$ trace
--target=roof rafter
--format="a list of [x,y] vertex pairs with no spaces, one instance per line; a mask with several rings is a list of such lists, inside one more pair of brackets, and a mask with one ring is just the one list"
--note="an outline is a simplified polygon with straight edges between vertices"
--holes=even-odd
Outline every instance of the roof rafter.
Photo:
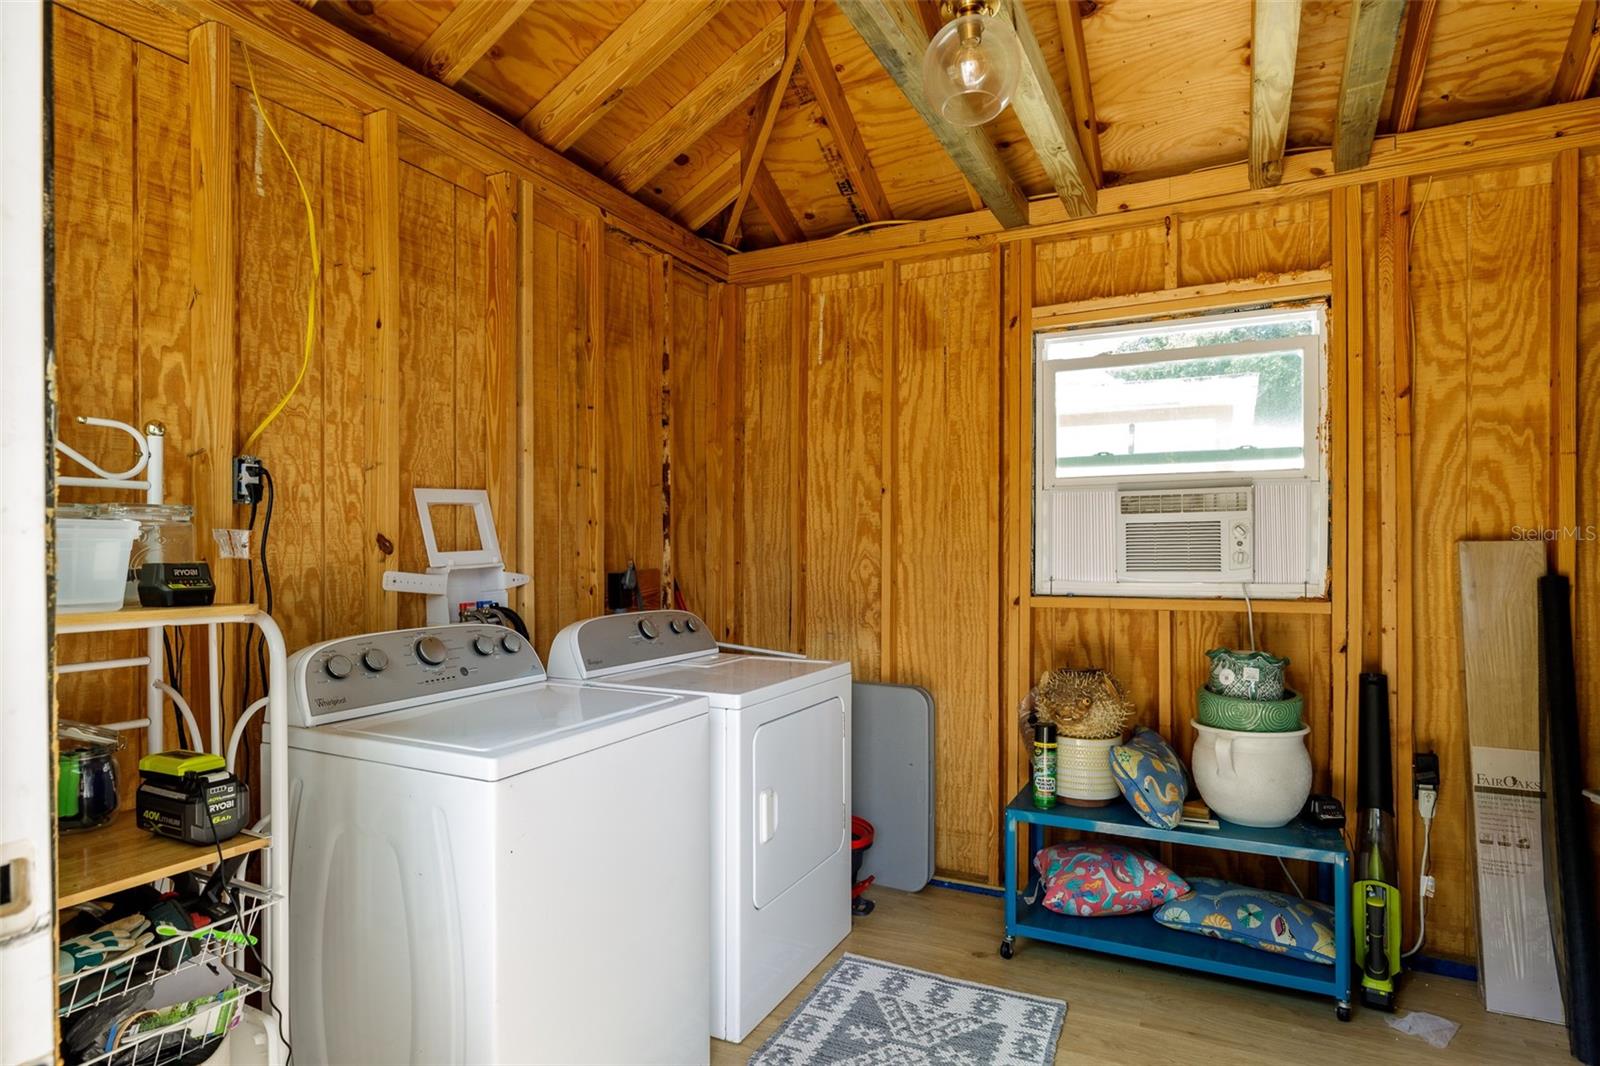
[[1420,102],[1424,72],[1439,0],[1411,0],[1407,4],[1406,22],[1400,52],[1396,85],[1391,108],[1390,127],[1392,132],[1406,132],[1414,128]]
[[783,65],[786,17],[781,15],[769,22],[759,33],[701,81],[687,95],[633,141],[605,167],[604,175],[631,194],[636,191],[678,154],[689,147],[742,104]]
[[1072,218],[1094,215],[1096,203],[1096,183],[1078,137],[1075,123],[1059,90],[1052,80],[1046,60],[1022,3],[1014,1],[1008,8],[1022,46],[1023,58],[1021,77],[1011,105],[1056,193]]
[[1581,0],[1577,8],[1574,24],[1550,94],[1549,103],[1574,102],[1587,96],[1594,82],[1597,68],[1600,64],[1600,4],[1593,0]]
[[955,127],[928,108],[924,98],[921,64],[929,39],[919,15],[906,0],[839,0],[839,7],[966,178],[971,182],[991,212],[1007,228],[1025,225],[1028,220],[1028,202],[981,128]]
[[764,166],[763,157],[801,51],[803,42],[810,33],[815,7],[815,0],[791,0],[786,17],[786,49],[781,69],[761,90],[741,152],[741,175],[739,187],[723,236],[723,243],[735,245],[743,212],[759,169]]
[[1378,118],[1398,40],[1406,0],[1355,0],[1351,12],[1344,67],[1341,77],[1334,134],[1333,155],[1335,171],[1345,171],[1360,168],[1370,159]]
[[527,134],[558,151],[566,151],[618,101],[625,91],[643,81],[721,10],[728,0],[678,0],[674,3],[642,4],[567,76],[526,113],[518,124]]
[[804,40],[801,55],[801,64],[824,120],[832,134],[833,140],[849,179],[852,193],[860,199],[860,206],[870,221],[892,220],[893,214],[839,81],[835,68],[819,32],[812,32]]
[[1056,7],[1061,31],[1063,53],[1066,63],[1070,100],[1081,146],[1095,185],[1100,186],[1104,181],[1103,165],[1098,135],[1098,122],[1095,111],[1079,0],[1058,0]]
[[1272,187],[1281,182],[1295,76],[1301,16],[1301,0],[1254,0],[1251,54],[1251,111],[1249,173],[1252,188]]
[[436,28],[415,50],[410,57],[411,65],[426,75],[450,86],[456,85],[532,4],[533,0],[474,0],[456,5]]
[[691,230],[697,230],[708,223],[731,204],[738,195],[740,184],[740,153],[736,151],[729,154],[706,173],[672,206],[672,213]]
[[806,235],[790,210],[782,193],[766,166],[762,165],[756,168],[756,180],[752,186],[751,197],[760,211],[766,216],[783,243],[791,244],[806,241]]

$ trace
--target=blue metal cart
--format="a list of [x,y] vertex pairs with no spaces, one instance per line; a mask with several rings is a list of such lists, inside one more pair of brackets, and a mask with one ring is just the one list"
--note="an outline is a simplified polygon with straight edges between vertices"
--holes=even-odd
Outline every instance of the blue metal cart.
[[[1031,786],[1025,786],[1005,810],[1005,936],[999,947],[1002,957],[1011,959],[1017,936],[1330,996],[1335,999],[1338,1019],[1349,1020],[1351,997],[1351,896],[1349,856],[1342,833],[1337,829],[1310,825],[1299,819],[1282,828],[1257,829],[1222,821],[1219,829],[1159,829],[1144,823],[1130,807],[1120,802],[1100,809],[1063,806],[1041,811],[1031,804]],[[1148,914],[1075,918],[1048,910],[1032,889],[1036,877],[1030,867],[1027,889],[1018,885],[1018,826],[1027,825],[1029,857],[1043,846],[1044,829],[1053,827],[1209,849],[1272,856],[1326,864],[1331,875],[1338,957],[1334,966],[1308,962],[1162,926]]]

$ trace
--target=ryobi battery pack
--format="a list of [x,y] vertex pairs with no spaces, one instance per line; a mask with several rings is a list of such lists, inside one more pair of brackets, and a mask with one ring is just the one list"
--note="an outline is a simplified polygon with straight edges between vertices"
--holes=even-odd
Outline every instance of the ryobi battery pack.
[[146,756],[139,761],[141,783],[137,793],[137,816],[139,825],[152,833],[207,847],[233,837],[242,827],[248,800],[248,787],[227,770],[225,762],[220,755],[182,750],[175,750]]

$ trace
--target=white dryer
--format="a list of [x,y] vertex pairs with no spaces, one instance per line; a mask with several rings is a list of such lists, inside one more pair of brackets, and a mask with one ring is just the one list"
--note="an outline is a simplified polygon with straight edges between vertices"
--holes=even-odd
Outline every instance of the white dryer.
[[680,610],[602,616],[570,625],[557,635],[550,653],[550,677],[584,682],[593,686],[708,698],[711,718],[711,1036],[739,1042],[847,935],[850,925],[850,772],[851,672],[849,663],[722,652],[700,619]]
[[[293,1046],[300,1062],[345,1064],[658,1063],[706,1062],[708,953],[707,700],[548,683],[534,649],[511,631],[488,625],[450,625],[337,639],[296,652],[289,665],[291,724],[289,739]],[[648,803],[637,796],[640,781],[652,783]]]

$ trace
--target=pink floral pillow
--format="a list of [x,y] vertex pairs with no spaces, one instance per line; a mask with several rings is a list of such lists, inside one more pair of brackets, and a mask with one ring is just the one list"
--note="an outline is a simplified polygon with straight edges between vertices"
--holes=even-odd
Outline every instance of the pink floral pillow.
[[1141,853],[1119,845],[1086,842],[1048,846],[1034,857],[1043,890],[1043,906],[1055,912],[1077,917],[1129,914],[1152,910],[1189,892],[1188,884],[1167,867]]

